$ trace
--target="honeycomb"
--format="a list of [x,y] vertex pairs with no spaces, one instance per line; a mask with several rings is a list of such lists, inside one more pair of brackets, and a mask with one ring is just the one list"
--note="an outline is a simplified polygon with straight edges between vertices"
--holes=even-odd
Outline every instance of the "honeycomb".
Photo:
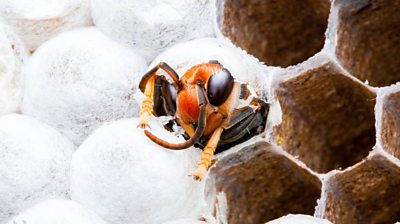
[[[257,57],[269,66],[281,66],[270,73],[274,78],[271,90],[271,102],[281,111],[281,121],[276,125],[271,125],[267,133],[267,137],[249,145],[238,147],[235,152],[219,156],[220,160],[212,170],[208,184],[208,200],[217,215],[223,217],[221,223],[263,223],[291,213],[302,213],[325,219],[337,224],[360,223],[394,223],[400,220],[400,108],[400,93],[399,76],[400,64],[396,56],[400,53],[399,41],[400,35],[400,1],[361,0],[357,1],[336,0],[331,3],[323,0],[295,1],[239,1],[225,0],[220,24],[222,32],[236,44]],[[270,119],[271,124],[277,123]]]
[[[22,2],[0,4],[0,108],[0,141],[0,224],[30,223],[52,223],[62,217],[87,223],[132,224],[189,223],[246,224],[279,223],[286,217],[292,220],[284,223],[308,223],[365,224],[392,224],[400,221],[400,82],[400,0],[244,0],[156,1],[149,3],[133,0],[122,0],[118,3],[82,0],[52,6],[43,11],[46,16],[36,18],[42,11],[19,11],[19,15],[9,14],[12,7],[22,7]],[[193,170],[201,151],[193,147],[183,153],[167,151],[150,142],[137,126],[139,96],[134,82],[145,72],[145,68],[166,60],[180,75],[193,65],[210,59],[217,60],[230,69],[237,80],[253,85],[255,91],[267,99],[270,106],[265,132],[216,155],[215,162],[203,182],[194,182],[186,174]],[[49,151],[48,144],[54,149],[73,153],[72,159]],[[179,136],[164,132],[165,137],[179,142]],[[47,210],[59,208],[53,216],[46,220]],[[54,18],[47,18],[51,10],[61,13]],[[111,10],[115,16],[103,17],[104,10]],[[62,175],[62,180],[54,181],[54,173]],[[158,16],[146,18],[144,12]],[[151,131],[166,131],[160,126]],[[7,101],[12,101],[12,106],[5,108]],[[4,100],[13,94],[19,97]],[[182,18],[173,6],[181,10]],[[143,5],[143,10],[132,10]],[[15,86],[19,94],[12,93]],[[17,177],[23,171],[24,178]],[[24,88],[24,97],[19,93]],[[164,11],[172,13],[170,18]]]

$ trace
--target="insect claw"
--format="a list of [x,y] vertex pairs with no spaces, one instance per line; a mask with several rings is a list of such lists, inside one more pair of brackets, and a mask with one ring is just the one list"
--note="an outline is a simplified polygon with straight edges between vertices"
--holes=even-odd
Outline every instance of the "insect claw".
[[148,123],[144,122],[139,122],[139,125],[138,123],[137,128],[139,128],[146,129],[146,128],[150,129],[150,127]]
[[201,181],[204,177],[207,171],[203,166],[199,166],[193,173],[189,174],[189,176],[192,176],[194,180],[199,181]]
[[193,179],[194,180],[200,182],[202,179],[202,177],[194,175],[195,174],[189,174],[189,177],[190,175]]
[[214,165],[218,162],[219,159],[217,158],[213,159],[212,158],[210,165],[210,167]]
[[193,175],[193,178],[195,181],[199,181],[199,183],[202,179],[202,177],[194,176]]
[[193,180],[197,181],[201,181],[201,179],[199,177],[195,176],[193,175],[195,174],[189,174],[187,175],[193,178]]

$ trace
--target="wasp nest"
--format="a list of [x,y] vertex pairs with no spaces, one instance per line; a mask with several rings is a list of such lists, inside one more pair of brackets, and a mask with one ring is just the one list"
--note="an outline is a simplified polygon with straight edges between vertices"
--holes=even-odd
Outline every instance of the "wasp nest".
[[[400,0],[309,0],[299,1],[279,0],[200,0],[148,1],[131,0],[109,1],[92,0],[54,1],[50,0],[20,1],[0,1],[0,224],[11,223],[100,223],[119,224],[202,223],[206,224],[317,223],[325,224],[372,223],[392,224],[400,220],[400,83],[400,65],[397,58],[400,53]],[[252,94],[257,94],[269,103],[269,112],[263,132],[216,155],[214,163],[203,181],[197,182],[187,175],[194,170],[201,153],[200,149],[191,147],[185,151],[170,151],[150,141],[137,126],[140,102],[143,96],[136,86],[144,72],[160,62],[166,62],[181,76],[192,66],[216,59],[231,72],[236,81],[249,84]],[[182,132],[170,123],[168,116],[151,119],[151,130],[168,142],[183,142]]]
[[[207,187],[208,200],[212,214],[221,223],[261,223],[292,213],[302,213],[329,220],[333,223],[394,223],[400,220],[400,142],[398,138],[400,134],[400,84],[377,89],[373,86],[386,86],[397,82],[400,66],[394,59],[400,53],[399,40],[400,1],[333,1],[329,8],[330,2],[320,0],[296,3],[281,1],[225,1],[220,7],[220,25],[222,32],[234,42],[269,65],[287,66],[297,64],[286,69],[270,67],[266,74],[273,77],[270,88],[271,111],[278,111],[269,117],[266,140],[275,144],[269,144],[264,140],[243,146],[238,146],[231,152],[220,155],[220,161],[212,168]],[[315,27],[327,25],[326,37]],[[299,61],[306,60],[300,64],[289,55],[297,55]],[[306,4],[295,12],[291,8]],[[297,49],[283,46],[302,46]],[[293,219],[292,223],[299,223],[300,219]],[[300,31],[301,35],[292,35]],[[309,35],[306,41],[303,35]],[[318,52],[312,57],[306,56]],[[331,14],[327,20],[328,10]],[[300,45],[298,41],[307,42]]]

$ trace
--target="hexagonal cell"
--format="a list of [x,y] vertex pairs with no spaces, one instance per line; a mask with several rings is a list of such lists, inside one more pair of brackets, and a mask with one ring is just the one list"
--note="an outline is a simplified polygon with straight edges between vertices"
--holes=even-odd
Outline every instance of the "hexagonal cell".
[[286,67],[301,62],[318,52],[323,47],[325,38],[324,33],[327,27],[330,4],[330,0],[310,0],[300,1],[282,0],[278,1],[272,0],[224,0],[224,6],[219,19],[222,20],[221,29],[223,34],[229,38],[237,45],[251,54],[255,56],[269,65]]
[[323,208],[322,217],[327,219],[336,224],[361,223],[371,223],[390,224],[400,220],[400,167],[396,165],[380,154],[375,155],[347,170],[339,173],[327,180],[325,189],[326,199]]
[[282,147],[291,154],[296,156],[314,170],[322,173],[339,168],[345,168],[358,162],[366,156],[375,143],[375,128],[374,109],[376,94],[362,84],[345,75],[333,62],[325,61],[316,67],[306,70],[295,76],[285,80],[275,87],[275,93],[282,110],[282,123],[274,128],[273,135],[275,139],[280,139]]
[[400,20],[400,1],[396,0],[360,0],[354,1],[340,0],[335,2],[335,7],[338,7],[337,11],[338,23],[336,32],[337,34],[337,42],[336,53],[343,66],[353,75],[363,81],[368,80],[371,85],[376,86],[384,86],[400,81],[400,63],[398,63],[398,58],[400,54],[400,49],[398,46],[400,42],[399,28]]
[[391,93],[384,97],[383,102],[383,106],[381,122],[381,131],[380,135],[384,149],[390,153],[400,159],[400,116],[399,118],[400,110],[400,89],[396,92]]
[[261,140],[245,147],[236,152],[222,157],[211,170],[207,185],[207,189],[211,192],[208,196],[208,203],[215,208],[214,214],[223,223],[235,224],[240,223],[264,223],[287,214],[294,213],[313,214],[317,199],[320,197],[321,189],[321,183],[318,177],[312,174],[303,167],[298,164],[280,149],[273,146],[266,142]]

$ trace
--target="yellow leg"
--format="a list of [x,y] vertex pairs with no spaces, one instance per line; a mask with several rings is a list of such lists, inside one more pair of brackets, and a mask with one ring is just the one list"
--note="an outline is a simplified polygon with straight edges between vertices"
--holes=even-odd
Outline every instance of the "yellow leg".
[[153,111],[153,103],[154,105],[153,98],[154,90],[155,76],[154,76],[150,78],[146,84],[144,93],[145,97],[145,98],[142,103],[141,108],[140,115],[140,119],[138,124],[138,128],[139,127],[143,128],[150,127],[149,125],[150,117]]
[[211,164],[213,155],[216,148],[220,139],[223,129],[222,127],[218,127],[213,133],[211,137],[203,151],[199,162],[198,162],[196,170],[190,175],[196,180],[201,180],[205,175],[208,169]]

